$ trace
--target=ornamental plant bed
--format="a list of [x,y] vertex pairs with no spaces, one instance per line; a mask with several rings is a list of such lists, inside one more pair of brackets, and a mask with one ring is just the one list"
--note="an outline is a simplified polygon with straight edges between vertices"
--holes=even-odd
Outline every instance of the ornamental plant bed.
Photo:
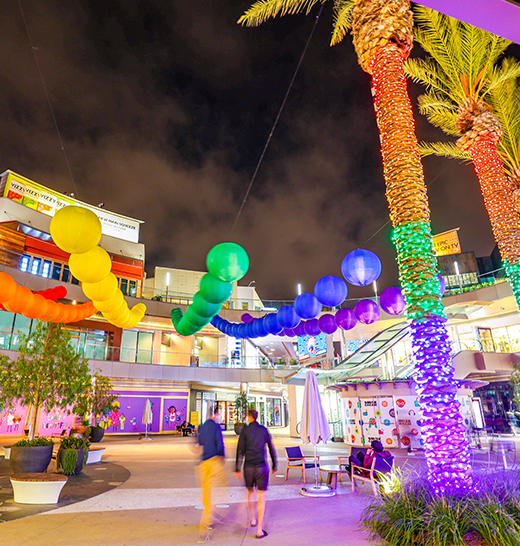
[[58,471],[62,471],[67,476],[80,474],[85,466],[88,456],[88,449],[90,445],[89,441],[83,437],[69,437],[71,436],[62,439],[60,447],[57,454],[56,461]]
[[11,451],[9,460],[12,471],[16,474],[25,473],[40,473],[45,472],[51,460],[53,450],[54,442],[46,438],[41,437],[31,440],[20,440],[11,446]]
[[363,513],[361,520],[362,526],[369,531],[371,540],[382,540],[391,546],[518,546],[520,542],[520,471],[515,471],[477,473],[473,474],[473,483],[466,491],[448,495],[436,495],[425,476],[414,475],[405,478],[398,472],[392,477],[383,479],[381,485],[381,496],[373,500]]

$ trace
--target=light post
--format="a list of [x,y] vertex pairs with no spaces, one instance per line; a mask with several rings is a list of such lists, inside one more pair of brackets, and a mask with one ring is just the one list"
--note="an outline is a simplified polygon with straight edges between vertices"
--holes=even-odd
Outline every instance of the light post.
[[462,282],[460,273],[459,266],[457,261],[454,261],[454,266],[456,274],[458,276],[460,291],[461,295],[462,293]]
[[170,274],[168,271],[166,274],[166,303],[168,300],[168,295],[170,279]]
[[297,295],[301,295],[302,291],[301,285],[299,282],[297,285]]

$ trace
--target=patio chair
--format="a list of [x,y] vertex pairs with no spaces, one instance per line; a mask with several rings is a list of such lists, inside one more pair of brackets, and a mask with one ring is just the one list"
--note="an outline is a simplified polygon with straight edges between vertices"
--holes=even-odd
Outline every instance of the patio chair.
[[387,458],[381,457],[376,454],[369,469],[362,466],[353,464],[351,466],[352,492],[355,492],[355,480],[359,479],[362,481],[368,481],[371,483],[374,495],[377,495],[377,490],[376,483],[380,474],[385,474],[390,472],[393,470],[394,458],[393,456]]
[[[346,467],[350,466],[350,457],[352,456],[357,459],[358,457],[358,453],[363,453],[363,458],[366,453],[368,448],[362,447],[350,446],[349,456],[338,456],[338,465],[341,467]],[[338,478],[341,483],[342,480],[341,475],[339,473]]]
[[[288,476],[289,469],[296,469],[301,470],[301,475],[306,485],[306,479],[305,470],[308,468],[315,468],[315,463],[313,462],[307,462],[307,459],[311,459],[314,461],[314,456],[305,457],[302,452],[300,445],[295,447],[285,447],[285,451],[287,460],[287,466],[285,476],[285,480],[287,480]],[[319,469],[319,456],[316,456],[316,462]],[[321,480],[321,471],[320,473],[320,482]]]

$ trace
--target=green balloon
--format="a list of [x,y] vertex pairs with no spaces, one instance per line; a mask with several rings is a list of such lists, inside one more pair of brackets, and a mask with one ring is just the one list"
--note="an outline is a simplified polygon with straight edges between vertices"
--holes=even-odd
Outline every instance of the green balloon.
[[183,320],[196,327],[199,329],[209,323],[210,319],[211,318],[199,316],[194,310],[192,306],[190,306],[184,315]]
[[221,303],[211,303],[206,300],[199,291],[195,294],[193,298],[193,302],[191,306],[198,316],[211,318],[216,315],[220,311],[221,307]]
[[246,251],[239,245],[235,243],[228,242],[216,245],[209,251],[206,261],[208,270],[213,276],[221,281],[228,282],[234,282],[239,280],[244,277],[248,270],[249,266],[249,258]]
[[233,287],[230,282],[222,282],[209,273],[207,273],[202,278],[200,282],[200,294],[207,302],[215,304],[220,304],[229,299],[232,293]]
[[173,308],[171,312],[171,317],[173,325],[176,327],[178,323],[179,323],[183,316],[182,310],[179,308]]
[[188,336],[192,335],[192,333],[188,328],[187,323],[183,322],[185,321],[180,321],[175,327],[176,330],[179,335],[187,337]]

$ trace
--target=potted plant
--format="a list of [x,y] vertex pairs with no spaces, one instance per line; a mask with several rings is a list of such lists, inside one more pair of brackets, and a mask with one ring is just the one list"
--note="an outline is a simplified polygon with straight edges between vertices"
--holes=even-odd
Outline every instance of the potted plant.
[[57,455],[56,460],[57,470],[62,472],[67,476],[80,474],[85,467],[88,456],[88,449],[90,444],[87,438],[83,437],[76,437],[70,436],[62,439]]
[[104,435],[105,428],[95,424],[97,417],[103,415],[107,408],[111,408],[113,403],[117,400],[118,395],[113,393],[113,386],[110,378],[102,375],[97,370],[91,377],[90,385],[82,394],[73,412],[84,417],[83,422],[89,425],[92,424],[91,417],[95,423],[90,426],[89,435],[84,434],[92,443],[100,442]]
[[237,395],[234,402],[235,406],[235,420],[234,429],[236,434],[239,435],[246,423],[246,416],[248,408],[248,400],[247,393],[244,392]]
[[[88,360],[77,354],[70,342],[70,334],[59,324],[37,322],[35,328],[27,335],[22,335],[18,358],[13,359],[0,354],[0,406],[12,405],[15,400],[26,406],[32,406],[29,440],[34,440],[36,433],[36,426],[40,408],[50,412],[54,407],[65,409],[75,405],[79,395],[87,389],[90,382]],[[20,446],[22,450],[17,450],[11,456],[11,466],[16,465],[18,457],[27,458],[33,455],[21,455],[23,449],[34,449],[34,445]]]
[[31,440],[21,440],[12,445],[11,449],[10,458],[11,468],[14,474],[27,473],[40,473],[45,472],[51,460],[54,446],[54,442],[50,439],[41,437]]

